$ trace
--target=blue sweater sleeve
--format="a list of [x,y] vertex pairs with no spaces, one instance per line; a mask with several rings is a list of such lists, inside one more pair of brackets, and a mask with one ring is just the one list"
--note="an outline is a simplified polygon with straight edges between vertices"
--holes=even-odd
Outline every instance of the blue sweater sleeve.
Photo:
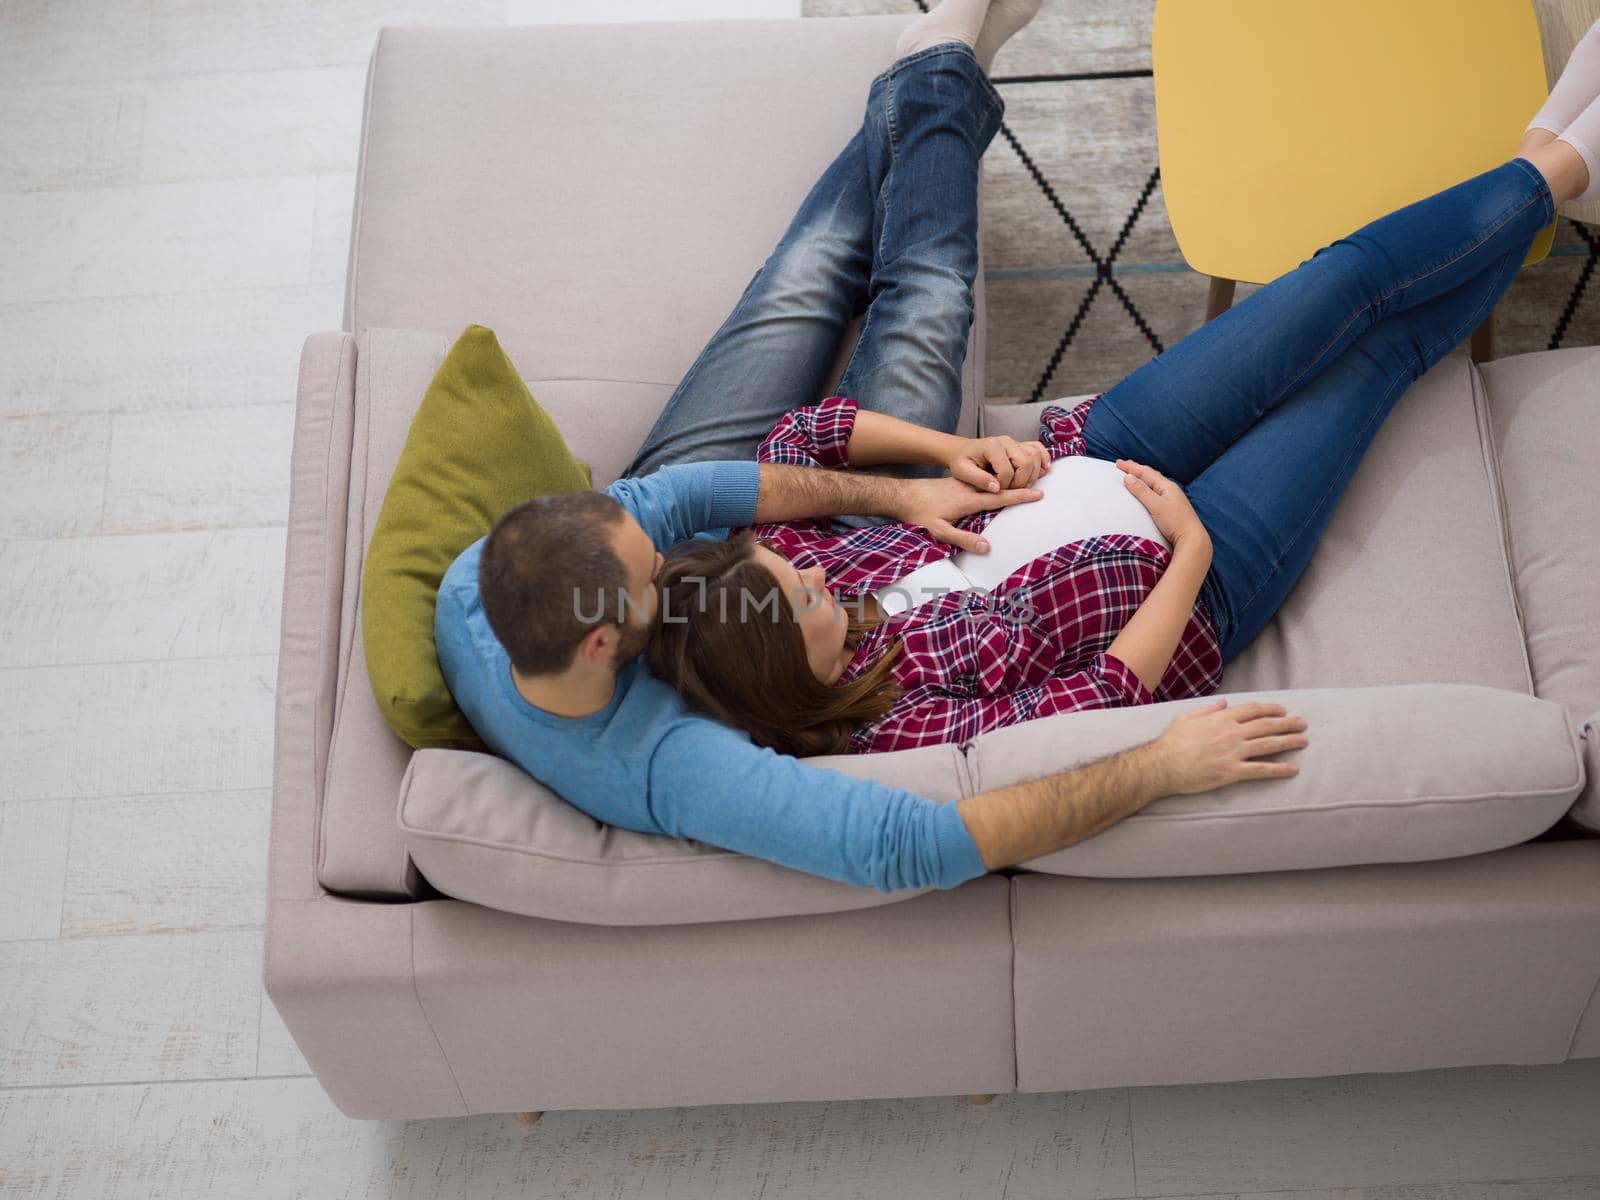
[[809,765],[754,744],[742,733],[705,718],[689,717],[677,723],[656,746],[648,770],[648,800],[653,818],[663,831],[833,879],[886,892],[909,888],[952,888],[987,871],[955,803],[940,803],[884,784]]
[[622,479],[603,489],[629,512],[661,550],[700,532],[752,524],[755,518],[760,468],[755,461],[723,461],[670,465],[642,477]]

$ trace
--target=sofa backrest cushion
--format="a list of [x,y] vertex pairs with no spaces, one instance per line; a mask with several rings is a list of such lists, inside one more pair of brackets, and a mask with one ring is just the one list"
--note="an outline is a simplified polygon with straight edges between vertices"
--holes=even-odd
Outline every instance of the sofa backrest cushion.
[[[1523,354],[1483,365],[1488,397],[1488,422],[1503,499],[1514,586],[1537,696],[1565,704],[1580,721],[1589,724],[1591,745],[1600,740],[1600,518],[1600,369],[1600,346]],[[1572,816],[1587,827],[1600,831],[1600,777],[1592,777]]]
[[373,527],[361,574],[362,637],[370,682],[380,711],[397,734],[412,747],[485,748],[452,699],[434,651],[433,635],[436,597],[444,573],[462,550],[488,532],[499,515],[529,497],[588,489],[588,470],[571,455],[556,425],[532,395],[491,330],[473,324],[458,336],[420,399]]
[[[664,925],[823,913],[879,906],[921,895],[927,888],[883,892],[828,879],[697,841],[636,832],[601,823],[564,801],[513,764],[494,755],[456,750],[423,750],[413,755],[400,788],[397,817],[411,858],[432,886],[450,896],[501,910],[552,920],[607,925]],[[965,760],[957,746],[945,745],[883,754],[814,757],[809,764],[905,787],[940,803],[954,803],[964,792]]]
[[[1098,877],[1148,877],[1209,875],[1445,859],[1495,850],[1534,838],[1560,820],[1583,786],[1582,744],[1576,723],[1561,705],[1502,689],[1460,684],[1411,684],[1369,687],[1261,691],[1228,695],[1231,709],[1256,701],[1276,703],[1307,719],[1307,746],[1262,758],[1268,762],[1296,762],[1300,771],[1291,777],[1242,781],[1203,793],[1162,797],[1097,836],[1017,865],[1041,873]],[[1212,702],[1193,700],[1052,716],[981,735],[967,751],[972,787],[981,790],[1002,787],[1152,740],[1180,713]]]

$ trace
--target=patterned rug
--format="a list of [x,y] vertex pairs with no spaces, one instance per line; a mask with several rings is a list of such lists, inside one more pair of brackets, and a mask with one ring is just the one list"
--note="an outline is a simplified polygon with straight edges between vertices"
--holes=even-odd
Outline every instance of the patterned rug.
[[[1208,284],[1184,264],[1170,230],[1158,179],[1149,44],[1153,0],[1047,0],[1039,15],[999,52],[993,79],[1007,103],[1006,119],[984,159],[984,266],[988,308],[987,397],[991,402],[1028,401],[1102,390],[1202,323]],[[1600,227],[1579,225],[1562,217],[1551,256],[1521,273],[1497,311],[1496,356],[1600,343],[1600,281],[1594,278],[1600,250]],[[803,0],[805,17],[915,13],[928,7],[922,0]]]

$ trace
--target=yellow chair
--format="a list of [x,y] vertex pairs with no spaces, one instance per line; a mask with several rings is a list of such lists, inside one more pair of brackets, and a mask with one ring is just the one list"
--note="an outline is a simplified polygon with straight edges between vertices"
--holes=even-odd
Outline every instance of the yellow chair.
[[[1151,37],[1161,186],[1174,235],[1187,264],[1211,278],[1207,320],[1231,305],[1236,281],[1265,284],[1371,219],[1496,165],[1513,153],[1525,126],[1547,95],[1539,27],[1529,0],[1157,0]],[[1492,357],[1492,314],[1472,340],[1474,359]],[[1536,239],[1526,262],[1545,258],[1553,241],[1554,223]]]

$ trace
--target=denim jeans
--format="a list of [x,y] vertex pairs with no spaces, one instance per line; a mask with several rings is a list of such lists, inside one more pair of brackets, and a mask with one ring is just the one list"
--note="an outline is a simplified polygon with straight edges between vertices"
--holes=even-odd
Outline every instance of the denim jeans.
[[[1229,661],[1254,639],[1298,580],[1362,455],[1405,388],[1471,333],[1505,292],[1538,232],[1555,217],[1544,177],[1528,161],[1513,160],[1379,219],[1331,244],[1136,370],[1093,404],[1084,433],[1090,456],[1146,462],[1179,483],[1212,538],[1213,560],[1200,592]],[[862,333],[836,390],[868,408],[949,432],[957,422],[977,260],[977,163],[999,126],[1005,104],[966,45],[950,41],[903,57],[872,81],[861,128],[813,186],[776,247],[674,392],[625,475],[644,475],[670,462],[749,458],[784,411],[816,402],[850,320],[865,311]]]
[[1516,275],[1534,238],[1554,218],[1554,202],[1543,176],[1528,160],[1513,160],[1382,217],[1324,248],[1130,374],[1092,405],[1084,431],[1089,454],[1102,459],[1129,458],[1152,466],[1180,484],[1213,541],[1213,560],[1200,592],[1217,629],[1225,662],[1245,648],[1278,609],[1303,571],[1342,493],[1381,424],[1407,386],[1471,333],[1486,318]]
[[[861,333],[835,391],[864,407],[950,433],[957,425],[978,258],[977,221],[978,160],[999,127],[1005,104],[965,43],[951,41],[903,56],[871,81],[862,125],[814,184],[775,248],[679,384],[623,476],[645,475],[669,463],[750,458],[785,411],[817,402],[851,320],[865,312]],[[938,469],[911,467],[898,474],[939,474]]]

